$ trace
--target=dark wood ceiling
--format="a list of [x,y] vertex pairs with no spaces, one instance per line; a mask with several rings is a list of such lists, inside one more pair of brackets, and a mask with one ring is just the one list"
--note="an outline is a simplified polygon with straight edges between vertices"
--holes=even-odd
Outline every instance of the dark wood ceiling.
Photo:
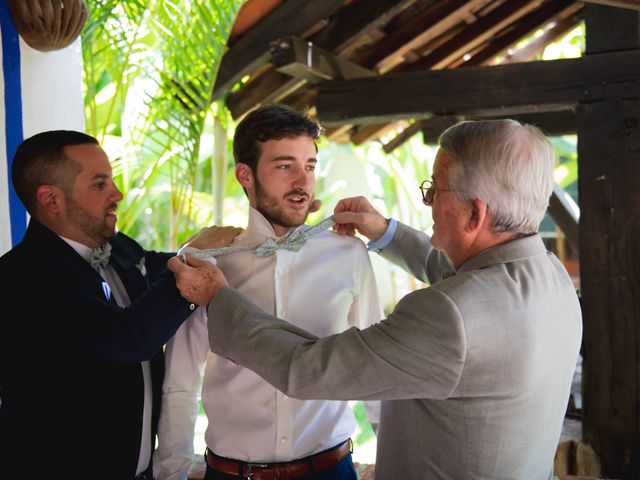
[[[327,136],[333,140],[360,144],[392,131],[407,129],[387,146],[388,151],[421,129],[428,140],[429,131],[436,132],[457,118],[435,118],[421,122],[409,117],[376,123],[343,115],[338,119],[323,119],[323,110],[317,106],[319,86],[328,81],[380,77],[403,72],[417,72],[529,61],[533,59],[548,45],[582,21],[583,2],[571,0],[248,0],[240,10],[228,42],[229,48],[222,60],[213,94],[214,99],[224,98],[235,120],[260,104],[282,102],[300,108],[309,108],[327,128]],[[544,33],[522,47],[516,48],[517,43],[539,30]],[[564,112],[554,121],[562,131],[571,114]]]

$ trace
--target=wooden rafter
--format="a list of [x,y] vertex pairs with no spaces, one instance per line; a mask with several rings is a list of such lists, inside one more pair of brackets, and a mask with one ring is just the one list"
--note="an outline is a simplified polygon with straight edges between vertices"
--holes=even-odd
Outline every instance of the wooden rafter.
[[[347,7],[332,17],[326,28],[315,34],[309,36],[307,40],[322,49],[339,52],[346,49],[361,36],[363,31],[369,28],[373,28],[387,21],[389,16],[395,15],[416,0],[368,0],[367,9],[363,12],[361,8],[358,15],[354,15],[355,9]],[[264,72],[236,92],[231,93],[227,99],[227,105],[234,118],[238,118],[261,103],[265,103],[263,99],[267,97],[271,99],[277,98],[281,100],[293,93],[292,86],[299,86],[304,85],[294,80],[289,76],[275,71],[273,65],[269,64]],[[271,44],[280,37],[265,34],[269,39],[263,42],[258,50],[265,53],[255,65],[266,64],[271,61]],[[220,80],[225,63],[225,59],[231,51],[223,56],[223,62],[216,86],[225,80]],[[294,2],[288,1],[277,9],[296,8]],[[293,13],[291,22],[297,22]]]
[[368,141],[376,139],[387,133],[391,130],[398,127],[398,122],[393,123],[375,124],[359,127],[351,136],[351,142],[356,145],[360,145]]
[[563,110],[561,111],[547,112],[517,115],[493,116],[434,116],[428,119],[423,120],[419,123],[421,127],[424,142],[428,144],[436,144],[439,136],[446,128],[464,120],[484,120],[510,118],[525,124],[529,124],[537,126],[548,136],[558,136],[570,134],[575,134],[577,131],[577,116],[575,110]]
[[486,41],[502,29],[538,7],[541,1],[519,0],[510,0],[496,8],[470,25],[449,41],[432,51],[416,62],[394,68],[391,72],[408,71],[444,68],[456,60],[463,57],[467,52]]
[[535,57],[539,53],[543,51],[547,46],[577,26],[579,19],[572,15],[561,20],[539,37],[521,49],[516,51],[512,54],[508,55],[503,59],[503,63],[512,63],[528,61]]
[[319,22],[324,20],[342,6],[343,0],[289,0],[274,9],[261,21],[243,35],[225,54],[222,58],[220,68],[212,95],[213,100],[218,99],[229,92],[235,83],[239,81],[242,77],[268,62],[270,42],[287,35],[293,35],[302,36]]
[[[558,0],[547,4],[522,18],[510,31],[494,39],[482,48],[475,52],[471,59],[465,62],[461,61],[454,66],[465,66],[482,65],[499,54],[513,44],[547,23],[552,19],[557,17],[565,19],[532,43],[527,52],[531,51],[535,48],[543,48],[556,38],[576,24],[578,20],[574,18],[574,14],[583,6],[573,0]],[[393,143],[395,149],[408,138],[399,136],[399,140]]]
[[422,126],[420,121],[416,121],[411,124],[390,141],[383,145],[383,151],[388,154],[400,146],[407,141],[416,134],[421,131]]
[[549,3],[525,16],[506,33],[493,39],[481,50],[476,52],[469,60],[464,62],[460,66],[471,66],[482,65],[504,52],[512,45],[546,25],[555,18],[556,22],[565,20],[561,28],[551,29],[533,42],[536,46],[536,51],[539,51],[579,22],[573,15],[582,8],[581,4],[572,0],[558,0]]
[[591,3],[620,8],[623,8],[636,10],[640,10],[640,0],[582,0],[586,3]]
[[[420,119],[437,114],[472,115],[507,115],[572,109],[579,100],[595,100],[616,94],[620,95],[640,82],[640,51],[628,51],[587,56],[579,58],[449,70],[404,73],[370,78],[320,83],[316,106],[320,120],[328,127],[347,123],[360,124],[391,122],[402,119]],[[603,71],[607,72],[608,82],[602,83]]]
[[453,0],[446,2],[441,2],[433,8],[426,11],[409,22],[401,29],[395,31],[386,37],[380,45],[372,48],[358,59],[363,64],[382,73],[398,63],[396,59],[440,36],[456,25],[464,22],[464,20],[480,1]]
[[381,27],[391,18],[397,15],[416,1],[414,0],[366,0],[366,8],[364,2],[353,2],[331,20],[330,24],[326,28],[309,38],[314,44],[337,53],[341,56],[354,46],[358,39],[370,31]]
[[271,94],[282,91],[290,91],[290,85],[286,84],[292,80],[288,75],[275,71],[271,66],[269,69],[253,80],[245,85],[241,90],[232,93],[228,96],[226,104],[234,119],[238,119],[256,106],[263,104],[268,92]]

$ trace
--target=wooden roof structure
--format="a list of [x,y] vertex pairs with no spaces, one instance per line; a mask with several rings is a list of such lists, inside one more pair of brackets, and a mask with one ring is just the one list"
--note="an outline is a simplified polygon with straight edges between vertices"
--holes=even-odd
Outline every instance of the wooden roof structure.
[[[250,0],[241,8],[219,68],[212,99],[223,99],[236,120],[260,104],[279,102],[310,109],[327,130],[330,140],[360,144],[391,132],[402,131],[383,147],[387,153],[418,132],[431,144],[445,128],[464,118],[513,118],[540,126],[548,135],[578,134],[580,221],[565,203],[561,191],[554,192],[549,211],[580,254],[581,295],[584,317],[583,434],[601,458],[604,474],[621,478],[640,478],[640,15],[639,0]],[[580,23],[585,22],[586,50],[583,57],[550,61],[530,61],[547,45]],[[540,29],[543,33],[519,49],[518,43]]]
[[[501,64],[511,64],[530,59],[552,42],[582,21],[584,3],[571,0],[311,0],[249,0],[241,9],[229,40],[229,50],[222,59],[213,98],[224,97],[233,117],[237,119],[261,103],[282,102],[300,108],[310,107],[326,128],[329,139],[361,144],[399,127],[411,127],[393,145],[422,129],[430,141],[443,124],[450,124],[461,111],[454,111],[447,96],[437,91],[441,101],[427,110],[416,104],[412,111],[378,111],[380,101],[372,113],[355,108],[351,114],[346,111],[340,97],[332,101],[331,90],[323,90],[329,80],[377,79],[401,72],[415,74],[496,63],[496,56],[502,55]],[[575,129],[575,116],[565,110],[544,121],[556,134]],[[545,33],[523,48],[513,48],[517,43],[539,29]],[[427,119],[433,116],[446,118]]]

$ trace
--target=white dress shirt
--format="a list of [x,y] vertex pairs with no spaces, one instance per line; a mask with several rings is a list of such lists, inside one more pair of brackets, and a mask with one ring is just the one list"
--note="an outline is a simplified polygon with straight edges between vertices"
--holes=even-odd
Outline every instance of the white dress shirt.
[[[139,458],[136,473],[137,475],[143,472],[148,468],[151,457],[151,426],[152,404],[151,369],[149,360],[141,363],[144,386],[143,427],[141,435],[141,442]],[[109,295],[113,294],[115,300],[118,306],[125,307],[129,306],[131,302],[125,287],[115,269],[109,265],[105,267],[100,266],[98,272],[107,284],[107,289],[103,287],[106,299],[109,300]],[[64,240],[81,256],[89,263],[91,263],[91,255],[92,249],[83,244],[67,238],[61,237]]]
[[[201,395],[208,423],[204,438],[208,448],[217,455],[249,462],[281,462],[301,458],[332,447],[348,439],[355,429],[356,422],[348,402],[320,400],[300,400],[289,398],[264,381],[255,373],[211,352],[208,340],[206,310],[200,307],[179,329],[166,346],[166,367],[159,432],[159,445],[154,458],[154,474],[159,479],[186,479],[193,455],[194,428],[198,413],[198,399]],[[311,237],[299,252],[280,250],[270,257],[258,258],[251,250],[217,257],[218,264],[231,284],[265,311],[284,319],[294,319],[297,325],[321,337],[337,333],[352,327],[364,328],[383,318],[375,280],[368,252],[362,240],[325,231]],[[276,237],[272,227],[260,213],[251,207],[248,227],[234,240],[233,245],[258,245],[267,238]]]

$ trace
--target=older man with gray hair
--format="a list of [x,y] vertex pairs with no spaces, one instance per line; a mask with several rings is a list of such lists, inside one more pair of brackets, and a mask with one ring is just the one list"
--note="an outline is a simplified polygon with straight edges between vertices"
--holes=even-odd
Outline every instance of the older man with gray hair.
[[[322,339],[262,312],[229,286],[219,269],[194,259],[187,266],[176,259],[169,260],[184,296],[208,308],[210,341],[213,351],[253,370],[288,395],[299,398],[382,399],[375,478],[384,479],[551,479],[553,460],[564,417],[582,335],[581,311],[576,293],[563,264],[546,249],[537,231],[552,192],[554,153],[549,141],[537,128],[507,119],[458,123],[441,135],[432,178],[421,184],[424,205],[431,206],[434,223],[432,237],[383,216],[362,197],[343,199],[336,208],[337,233],[352,235],[357,231],[372,240],[368,247],[431,285],[404,296],[387,318],[366,330],[353,329]],[[444,276],[442,266],[451,270]]]

